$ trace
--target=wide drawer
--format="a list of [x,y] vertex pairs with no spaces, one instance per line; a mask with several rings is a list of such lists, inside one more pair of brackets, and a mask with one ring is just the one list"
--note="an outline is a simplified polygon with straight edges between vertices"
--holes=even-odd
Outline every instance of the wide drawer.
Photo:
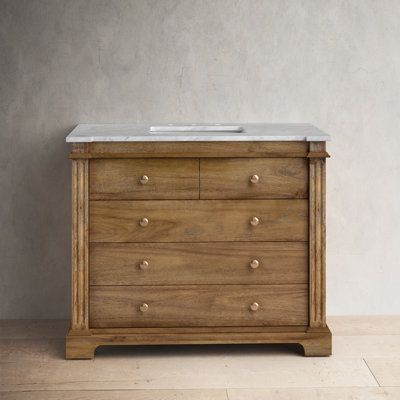
[[199,195],[199,159],[96,159],[90,161],[90,198],[94,200],[123,199],[198,199]]
[[152,243],[91,243],[90,248],[90,285],[161,285],[230,284],[292,284],[308,282],[308,244],[304,242],[283,243],[259,242],[222,242],[218,243]]
[[274,285],[270,286],[256,285],[237,285],[219,286],[215,285],[179,286],[93,286],[90,289],[90,328],[128,327],[160,327],[203,326],[267,326],[308,325],[308,285],[302,285]]
[[281,198],[308,198],[308,163],[306,158],[253,158],[249,159],[241,158],[228,158],[226,159],[204,159],[200,160],[200,197],[203,199],[258,199]]
[[154,201],[90,201],[90,241],[95,242],[194,242],[217,241],[307,241],[308,235],[308,200],[299,200],[240,200]]

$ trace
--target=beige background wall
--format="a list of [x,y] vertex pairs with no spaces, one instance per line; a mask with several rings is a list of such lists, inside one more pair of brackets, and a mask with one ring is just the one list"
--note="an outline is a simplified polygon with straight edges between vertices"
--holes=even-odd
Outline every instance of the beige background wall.
[[400,2],[396,0],[272,0],[184,0],[180,1],[60,0],[0,0],[0,214],[1,228],[0,251],[0,318],[56,318],[69,316],[70,166],[65,136],[78,123],[169,121],[179,122],[228,121],[312,122],[334,137],[328,148],[333,157],[328,164],[328,314],[400,314]]

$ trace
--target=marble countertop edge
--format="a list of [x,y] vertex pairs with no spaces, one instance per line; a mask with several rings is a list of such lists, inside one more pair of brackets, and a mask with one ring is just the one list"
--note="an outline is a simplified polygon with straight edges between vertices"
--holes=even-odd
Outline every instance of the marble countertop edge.
[[75,136],[66,138],[66,143],[82,143],[105,142],[169,142],[167,141],[176,142],[194,142],[227,141],[270,141],[330,141],[331,137],[321,136],[306,136],[302,137],[298,136],[260,136],[243,136],[239,137],[231,136],[221,136],[217,137],[215,136],[187,137],[168,135],[169,136],[153,135],[151,137],[145,136],[140,136],[129,137],[125,136],[105,137],[81,137]]
[[238,125],[244,129],[240,132],[216,131],[179,131],[157,132],[150,132],[150,124],[80,124],[76,126],[66,138],[67,143],[113,142],[195,142],[216,141],[220,142],[227,141],[297,141],[330,141],[330,136],[326,134],[318,128],[311,124],[303,123],[242,123]]

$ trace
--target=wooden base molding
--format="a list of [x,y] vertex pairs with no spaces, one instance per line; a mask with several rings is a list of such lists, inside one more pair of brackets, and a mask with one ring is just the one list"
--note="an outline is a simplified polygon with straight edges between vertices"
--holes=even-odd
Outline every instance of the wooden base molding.
[[86,335],[78,335],[74,332],[69,332],[67,336],[66,347],[66,359],[93,359],[96,348],[100,346],[109,345],[173,345],[184,344],[188,345],[197,344],[298,344],[303,347],[305,356],[328,356],[332,354],[332,336],[328,327],[317,329],[311,329],[295,332],[287,330],[279,331],[273,328],[267,328],[263,331],[257,329],[257,332],[237,332],[227,331],[226,328],[216,332],[194,329],[192,333],[187,329],[182,329],[182,333],[179,333],[179,329],[171,329],[170,333],[165,327],[162,333],[154,328],[153,333],[142,329],[138,329],[136,334],[131,328],[127,334],[111,333],[108,328],[107,333],[102,333],[98,328],[94,334],[93,331]]

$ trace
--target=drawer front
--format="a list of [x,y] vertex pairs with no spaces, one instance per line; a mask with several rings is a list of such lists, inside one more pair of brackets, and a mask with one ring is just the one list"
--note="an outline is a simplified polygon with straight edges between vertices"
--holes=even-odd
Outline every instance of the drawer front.
[[308,244],[303,242],[283,243],[259,242],[249,242],[221,243],[193,243],[189,245],[185,243],[91,243],[90,248],[90,285],[174,285],[215,284],[295,284],[308,282]]
[[226,159],[204,159],[200,160],[200,197],[203,199],[257,199],[290,198],[308,198],[308,168],[307,159],[303,158],[255,158],[251,159],[237,158]]
[[194,159],[99,159],[90,161],[90,196],[91,200],[126,199],[199,199],[199,160]]
[[134,327],[227,326],[265,326],[308,325],[308,285],[274,285],[270,286],[256,285],[229,285],[225,286],[209,285],[192,286],[95,286],[90,288],[90,328]]
[[214,201],[210,200],[184,201],[90,201],[90,241],[95,242],[197,242],[220,241],[308,241],[308,200],[250,200],[246,201],[232,200]]

